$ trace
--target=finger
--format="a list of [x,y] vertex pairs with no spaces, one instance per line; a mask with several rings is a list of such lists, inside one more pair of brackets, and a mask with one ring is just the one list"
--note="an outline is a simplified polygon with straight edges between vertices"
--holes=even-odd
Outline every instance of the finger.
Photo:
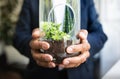
[[[80,63],[75,62],[71,62],[71,58],[67,59],[69,58],[65,59],[64,59],[62,64],[59,65],[60,68],[72,68],[76,67],[80,65]],[[75,59],[76,59],[76,58],[75,57]]]
[[90,48],[90,44],[88,43],[81,43],[83,44],[73,45],[69,46],[66,50],[67,50],[67,53],[72,53],[79,52],[88,51]]
[[55,63],[51,62],[46,62],[36,61],[36,63],[40,66],[48,68],[52,68],[56,67]]
[[87,30],[80,30],[80,31],[77,36],[77,38],[80,38],[82,40],[88,39],[87,38],[88,33]]
[[81,56],[81,61],[83,64],[86,60],[86,59],[90,57],[90,52],[88,51],[83,52],[80,56]]
[[89,43],[87,42],[83,43],[82,43],[80,48],[81,50],[81,52],[88,51],[89,51],[91,47]]
[[[67,58],[67,59],[63,61],[64,67],[65,68],[71,68],[80,66],[81,64],[85,62],[90,55],[88,51],[84,52],[84,53],[80,55],[75,57]],[[67,63],[65,62],[69,62],[69,64]]]
[[35,60],[40,61],[49,62],[53,60],[53,57],[51,55],[47,54],[43,54],[36,50],[31,50],[32,55]]
[[60,67],[69,68],[77,67],[86,61],[89,56],[90,55],[88,51],[87,51],[82,54],[78,56],[64,59],[63,62],[64,63],[60,65]]
[[85,40],[81,40],[81,43],[88,43],[88,40],[86,38]]
[[50,47],[49,43],[42,41],[37,40],[35,39],[34,41],[34,39],[30,41],[30,44],[29,44],[32,49],[41,49],[46,50]]
[[39,28],[35,28],[37,29],[34,29],[32,33],[32,37],[33,39],[40,38],[40,33]]

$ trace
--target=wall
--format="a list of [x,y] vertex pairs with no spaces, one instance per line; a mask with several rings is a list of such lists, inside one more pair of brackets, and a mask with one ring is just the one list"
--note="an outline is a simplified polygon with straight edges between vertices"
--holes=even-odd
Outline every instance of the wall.
[[119,3],[120,5],[120,0],[95,0],[95,3],[97,7],[97,9],[100,15],[100,18],[99,18],[101,22],[103,25],[104,30],[108,37],[108,40],[106,44],[102,50],[100,56],[101,54],[101,76],[105,75],[106,71],[107,73],[108,71],[120,58],[120,37],[119,39],[120,33],[120,14],[119,16],[120,12],[120,8]]

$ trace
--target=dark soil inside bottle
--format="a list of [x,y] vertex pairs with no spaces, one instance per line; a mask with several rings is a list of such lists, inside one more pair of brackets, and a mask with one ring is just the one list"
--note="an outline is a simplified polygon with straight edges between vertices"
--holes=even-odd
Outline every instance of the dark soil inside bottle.
[[64,40],[54,41],[48,41],[48,40],[46,41],[50,44],[50,48],[49,49],[44,51],[44,52],[52,55],[54,59],[53,62],[57,63],[58,64],[62,63],[63,59],[67,57],[67,55],[66,50],[65,52],[66,47],[70,46],[72,43],[72,41],[71,40],[67,40],[66,43]]

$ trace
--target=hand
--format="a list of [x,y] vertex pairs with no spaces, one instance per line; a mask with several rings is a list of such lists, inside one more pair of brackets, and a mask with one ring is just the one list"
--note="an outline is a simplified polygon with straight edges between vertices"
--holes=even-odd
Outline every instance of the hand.
[[40,39],[40,33],[38,28],[36,29],[34,29],[32,35],[32,39],[29,44],[31,48],[31,53],[33,57],[33,58],[39,66],[51,68],[54,68],[56,66],[55,63],[52,62],[53,58],[51,55],[47,54],[44,53],[44,54],[40,52],[40,49],[47,50],[50,46],[47,42],[38,40]]
[[86,61],[87,59],[90,55],[89,51],[90,47],[90,45],[87,40],[87,38],[88,32],[86,30],[82,30],[78,33],[77,38],[79,38],[81,42],[80,43],[76,45],[72,45],[67,48],[67,52],[69,53],[78,52],[82,53],[79,55],[74,57],[70,57],[63,60],[63,63],[58,66],[61,68],[70,68],[77,67]]

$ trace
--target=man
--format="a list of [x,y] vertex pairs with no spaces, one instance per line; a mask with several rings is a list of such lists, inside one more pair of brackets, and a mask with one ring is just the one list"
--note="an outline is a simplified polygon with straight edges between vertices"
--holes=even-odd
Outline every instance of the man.
[[[93,61],[89,60],[94,57],[93,56],[103,48],[105,41],[106,43],[107,38],[103,31],[101,24],[97,21],[98,16],[96,13],[94,5],[93,0],[81,0],[81,29],[77,36],[81,41],[81,43],[77,45],[73,45],[69,47],[66,49],[68,53],[78,52],[82,52],[81,53],[79,56],[67,58],[63,60],[63,61],[61,64],[57,65],[53,62],[52,63],[53,58],[51,55],[47,54],[43,54],[39,51],[38,50],[42,48],[42,49],[46,50],[50,47],[49,43],[42,41],[37,40],[40,38],[40,37],[38,28],[39,23],[39,0],[25,0],[23,6],[20,16],[20,18],[17,25],[16,30],[14,41],[14,46],[24,55],[29,57],[30,59],[31,60],[26,72],[26,77],[29,79],[94,79],[93,76]],[[62,71],[58,70],[58,66],[60,68],[62,68]]]

